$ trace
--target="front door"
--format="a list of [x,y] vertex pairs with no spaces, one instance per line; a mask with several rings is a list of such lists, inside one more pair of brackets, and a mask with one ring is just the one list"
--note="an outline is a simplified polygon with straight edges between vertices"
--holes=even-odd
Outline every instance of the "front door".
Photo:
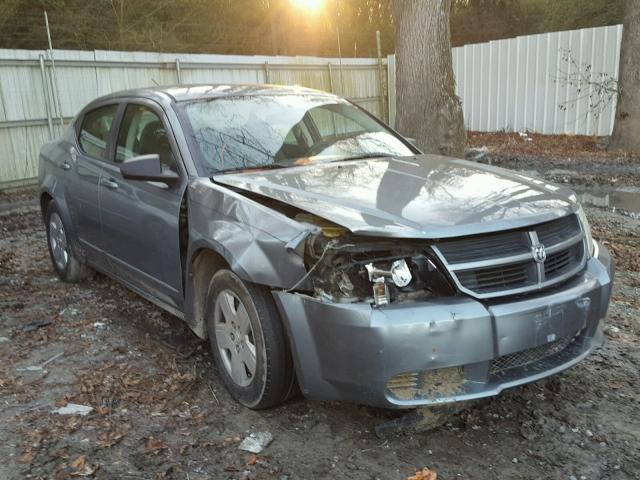
[[[175,143],[167,128],[167,120],[159,107],[152,102],[128,103],[119,124],[114,159],[103,167],[100,179],[100,205],[103,248],[107,255],[111,271],[126,282],[177,308],[182,308],[182,272],[179,229],[181,202],[186,184],[186,176],[180,162]],[[124,179],[120,173],[120,164],[130,158],[146,154],[159,154],[163,168],[172,169],[181,176],[181,180],[171,187],[161,183]]]
[[101,171],[107,160],[109,139],[119,104],[111,104],[98,107],[85,113],[81,121],[78,133],[78,149],[71,147],[71,167],[75,169],[75,174],[74,188],[69,188],[70,210],[79,240],[86,253],[88,258],[94,265],[103,266],[104,258],[100,250],[101,236],[101,230],[99,208],[99,180]]

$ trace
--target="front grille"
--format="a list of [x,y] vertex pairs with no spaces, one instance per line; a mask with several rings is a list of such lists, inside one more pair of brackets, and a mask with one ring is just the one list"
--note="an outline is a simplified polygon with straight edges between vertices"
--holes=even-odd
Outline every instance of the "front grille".
[[524,287],[532,283],[532,278],[535,273],[531,271],[532,266],[522,262],[513,264],[487,268],[480,268],[471,270],[461,271],[458,275],[458,279],[465,287],[474,291],[487,292],[498,291],[511,288]]
[[580,230],[577,217],[574,214],[560,219],[542,224],[535,227],[539,242],[545,245],[551,245],[563,242],[576,235]]
[[507,370],[535,363],[559,353],[569,346],[575,337],[571,337],[567,336],[545,344],[536,347],[506,355],[497,358],[492,361],[488,372],[493,375],[498,374]]
[[575,274],[583,268],[586,261],[583,233],[576,215],[572,215],[525,229],[476,236],[439,242],[433,248],[449,271],[460,289],[479,298],[487,298],[530,291],[561,281]]
[[544,263],[545,279],[551,279],[563,274],[570,270],[575,265],[579,263],[583,254],[583,243],[573,245],[567,249],[548,255]]
[[502,257],[506,254],[513,254],[511,255],[530,252],[530,247],[526,232],[504,232],[489,236],[477,237],[472,245],[467,239],[459,240],[454,240],[439,244],[440,251],[445,255],[449,263],[462,263],[471,261],[481,258],[489,259]]

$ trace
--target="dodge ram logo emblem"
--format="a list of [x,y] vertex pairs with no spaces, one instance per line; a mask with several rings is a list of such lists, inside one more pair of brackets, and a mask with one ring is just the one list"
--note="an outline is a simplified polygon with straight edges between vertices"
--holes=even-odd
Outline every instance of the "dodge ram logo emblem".
[[546,252],[545,248],[543,244],[532,245],[532,251],[534,259],[537,263],[543,263],[546,259]]

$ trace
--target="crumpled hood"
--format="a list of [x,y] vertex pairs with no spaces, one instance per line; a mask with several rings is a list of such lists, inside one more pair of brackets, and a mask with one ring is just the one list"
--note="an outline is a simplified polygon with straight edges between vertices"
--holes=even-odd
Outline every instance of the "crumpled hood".
[[421,155],[416,157],[381,158],[320,164],[280,169],[217,175],[213,178],[215,182],[256,193],[293,206],[331,221],[359,234],[411,238],[443,238],[523,227],[564,216],[578,209],[576,198],[571,190],[499,168],[467,161],[434,155]]

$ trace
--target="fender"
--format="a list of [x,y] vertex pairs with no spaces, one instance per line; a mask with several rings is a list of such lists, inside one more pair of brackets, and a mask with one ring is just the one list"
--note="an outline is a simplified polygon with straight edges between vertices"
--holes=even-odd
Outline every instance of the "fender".
[[[194,262],[202,250],[209,250],[221,260],[216,268],[227,267],[244,281],[264,285],[274,289],[288,289],[298,282],[307,274],[302,251],[296,248],[307,235],[315,231],[316,227],[294,221],[283,214],[227,188],[202,178],[193,181],[188,188],[188,205],[189,243],[187,251],[185,303],[185,318],[197,334],[202,337],[206,335],[202,318],[203,285],[199,285],[194,270]],[[209,278],[216,269],[209,266]]]

